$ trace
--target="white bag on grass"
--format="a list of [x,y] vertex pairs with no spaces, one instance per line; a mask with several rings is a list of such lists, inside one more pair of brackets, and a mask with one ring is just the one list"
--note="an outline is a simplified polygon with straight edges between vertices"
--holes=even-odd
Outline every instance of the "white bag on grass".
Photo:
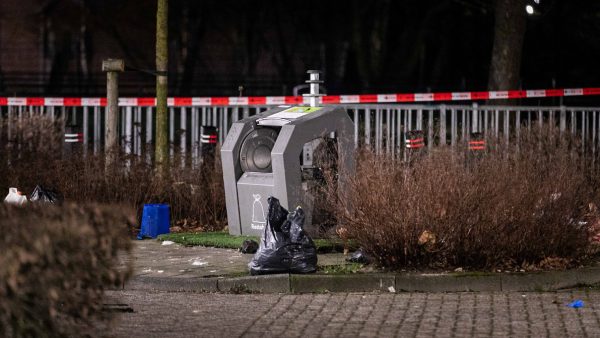
[[4,203],[16,205],[21,206],[27,203],[28,201],[26,196],[22,195],[19,193],[17,188],[9,188],[9,193],[4,200]]

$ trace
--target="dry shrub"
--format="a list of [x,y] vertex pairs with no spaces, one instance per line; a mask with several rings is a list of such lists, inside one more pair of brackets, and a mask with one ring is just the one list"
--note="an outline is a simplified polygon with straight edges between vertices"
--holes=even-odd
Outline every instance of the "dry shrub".
[[431,267],[442,268],[462,267],[491,269],[539,266],[540,262],[548,263],[549,258],[574,262],[585,256],[589,247],[588,229],[578,221],[584,219],[587,204],[594,200],[596,192],[580,155],[573,151],[570,142],[551,128],[522,133],[519,147],[488,141],[490,151],[475,156],[465,149],[439,148],[405,162],[367,150],[361,151],[356,176],[351,179],[344,194],[331,193],[330,198],[337,200],[337,217],[348,232],[381,266],[394,269]]
[[[18,187],[21,191],[29,193],[39,184],[55,189],[62,193],[68,201],[121,204],[137,210],[140,217],[143,203],[166,203],[170,205],[173,223],[183,220],[195,225],[195,230],[222,230],[226,224],[226,209],[221,166],[218,156],[214,163],[208,163],[200,167],[182,166],[180,158],[174,158],[167,174],[158,175],[153,165],[149,164],[145,155],[141,157],[121,154],[116,154],[115,166],[106,169],[104,154],[92,155],[90,151],[84,158],[82,149],[72,152],[64,152],[59,125],[42,116],[34,116],[24,119],[18,124],[13,121],[12,139],[7,138],[6,128],[7,122],[0,119],[0,127],[3,131],[0,135],[0,193],[7,193],[9,187]],[[30,135],[27,139],[21,135]]]
[[127,234],[127,223],[132,221],[133,212],[119,207],[91,205],[86,206],[66,205],[59,207],[51,205],[30,205],[21,209],[1,204],[0,212],[0,281],[0,336],[30,337],[45,336],[60,336],[74,334],[101,317],[103,293],[106,288],[122,286],[131,273],[131,266],[119,266],[119,254],[131,252],[131,243]]
[[9,119],[7,118],[0,118],[0,141],[2,142],[4,151],[9,155],[13,157],[20,158],[26,154],[35,154],[42,157],[55,154],[60,154],[62,138],[60,126],[65,122],[61,119],[53,119],[47,116],[28,112],[23,112],[21,118],[14,117]]

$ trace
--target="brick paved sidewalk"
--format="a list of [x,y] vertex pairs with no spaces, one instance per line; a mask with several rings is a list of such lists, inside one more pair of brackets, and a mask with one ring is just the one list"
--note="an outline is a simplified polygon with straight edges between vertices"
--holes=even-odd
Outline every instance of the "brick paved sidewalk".
[[[563,337],[600,336],[600,292],[576,291],[549,293],[421,293],[373,294],[250,295],[117,291],[109,292],[109,299],[115,302],[126,303],[134,309],[134,313],[118,314],[111,334],[120,337],[260,337],[283,336],[295,337],[304,336],[341,337],[369,336],[437,337],[540,336]],[[584,299],[585,307],[578,309],[568,308],[566,304],[575,299]]]

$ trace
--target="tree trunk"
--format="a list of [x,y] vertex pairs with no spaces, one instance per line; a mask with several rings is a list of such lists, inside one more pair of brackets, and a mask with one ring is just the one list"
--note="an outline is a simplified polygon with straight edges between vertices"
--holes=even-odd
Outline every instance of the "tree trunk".
[[164,174],[168,164],[168,138],[167,95],[168,50],[167,46],[168,28],[168,0],[158,0],[157,11],[156,40],[156,68],[158,73],[156,80],[156,133],[155,160],[160,173]]
[[351,32],[352,45],[356,61],[357,72],[361,82],[361,87],[364,89],[370,87],[370,73],[368,63],[367,47],[365,48],[363,39],[364,29],[363,21],[364,19],[361,6],[362,2],[355,0],[351,3],[352,7],[352,18],[351,25],[352,29]]
[[492,53],[488,85],[488,90],[514,90],[519,88],[520,69],[523,41],[526,28],[525,0],[496,0],[495,14],[494,43]]
[[[383,68],[387,54],[387,39],[391,1],[387,0],[373,2],[369,2],[356,0],[352,2],[351,33],[354,53],[356,58],[357,69],[363,89],[368,89],[375,83],[379,82],[383,73]],[[369,16],[373,17],[367,22]]]

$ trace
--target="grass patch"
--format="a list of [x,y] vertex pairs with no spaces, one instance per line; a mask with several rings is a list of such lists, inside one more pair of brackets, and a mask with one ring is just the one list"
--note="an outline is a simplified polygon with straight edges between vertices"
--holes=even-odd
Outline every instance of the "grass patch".
[[[226,232],[203,232],[201,233],[180,233],[166,234],[158,236],[158,241],[172,241],[179,244],[187,246],[200,246],[221,248],[238,249],[240,248],[245,240],[254,240],[260,243],[260,238],[255,236],[233,236]],[[316,239],[314,241],[318,253],[343,252],[343,244],[341,240],[329,239]]]
[[233,236],[225,232],[204,232],[202,233],[182,233],[166,234],[158,236],[158,241],[172,241],[179,244],[187,246],[200,246],[221,248],[238,249],[240,248],[245,240],[252,240],[259,241],[259,238],[254,236]]
[[352,274],[359,273],[364,266],[363,264],[357,263],[345,263],[347,264],[334,265],[318,266],[317,273],[330,274]]

